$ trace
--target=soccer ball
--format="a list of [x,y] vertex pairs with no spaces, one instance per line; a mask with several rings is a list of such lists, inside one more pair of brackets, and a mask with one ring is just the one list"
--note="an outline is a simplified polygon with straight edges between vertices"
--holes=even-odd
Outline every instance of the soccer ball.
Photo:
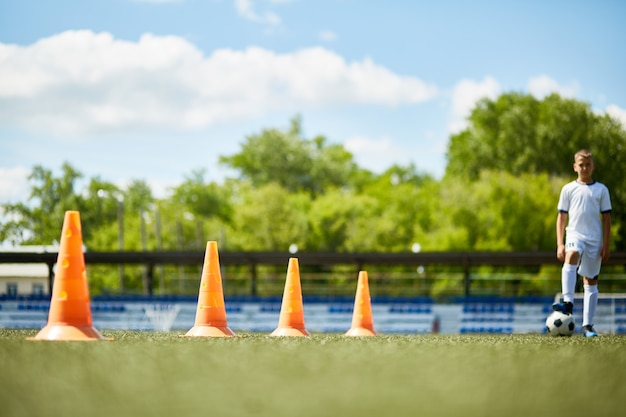
[[575,325],[574,319],[572,315],[563,313],[558,311],[554,311],[547,317],[546,322],[546,327],[547,333],[554,337],[561,336],[570,336],[574,333]]

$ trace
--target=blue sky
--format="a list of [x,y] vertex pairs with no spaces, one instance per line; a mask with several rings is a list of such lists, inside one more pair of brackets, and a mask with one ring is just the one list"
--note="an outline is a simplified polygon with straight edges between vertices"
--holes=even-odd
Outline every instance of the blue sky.
[[440,177],[445,169],[445,152],[450,135],[463,129],[465,118],[477,99],[512,91],[532,94],[539,98],[553,92],[590,103],[595,112],[612,114],[626,125],[626,24],[626,1],[471,1],[243,0],[90,0],[30,0],[14,1],[0,0],[0,202],[25,201],[29,188],[26,178],[35,164],[57,171],[65,160],[89,178],[96,177],[122,185],[133,179],[145,179],[160,197],[194,170],[205,169],[208,181],[221,181],[230,173],[216,163],[219,156],[236,154],[245,138],[266,128],[287,128],[292,116],[301,115],[305,138],[324,135],[330,143],[342,143],[363,167],[379,172],[392,165],[414,163],[420,171]]

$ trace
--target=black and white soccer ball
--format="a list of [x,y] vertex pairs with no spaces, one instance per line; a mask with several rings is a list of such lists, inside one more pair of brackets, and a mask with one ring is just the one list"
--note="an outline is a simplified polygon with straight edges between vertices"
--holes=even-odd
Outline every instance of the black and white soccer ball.
[[558,311],[554,311],[547,317],[546,322],[546,327],[547,333],[554,337],[561,336],[570,336],[574,333],[575,327],[575,323],[573,315],[563,313]]

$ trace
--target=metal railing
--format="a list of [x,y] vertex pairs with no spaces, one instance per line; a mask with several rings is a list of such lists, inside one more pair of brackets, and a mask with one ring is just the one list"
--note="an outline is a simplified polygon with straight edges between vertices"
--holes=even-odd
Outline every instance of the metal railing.
[[[247,270],[249,295],[256,296],[259,292],[259,268],[265,266],[286,266],[290,257],[297,257],[300,265],[304,267],[310,266],[329,267],[344,265],[355,277],[359,270],[368,270],[376,274],[376,270],[391,266],[420,267],[438,266],[454,268],[457,275],[462,274],[463,296],[472,296],[472,276],[481,267],[519,267],[538,268],[549,265],[561,265],[553,252],[437,252],[405,253],[345,253],[299,252],[294,254],[286,252],[232,252],[224,251],[219,254],[220,266],[236,266]],[[195,265],[201,267],[204,259],[204,251],[103,252],[86,251],[84,254],[86,265],[143,265],[145,269],[145,293],[152,296],[154,288],[154,271],[156,266],[172,265],[176,266]],[[51,293],[54,276],[54,266],[59,255],[55,252],[30,253],[14,252],[0,252],[0,263],[45,263],[48,267],[48,280]],[[604,265],[617,265],[626,266],[626,252],[615,252]]]

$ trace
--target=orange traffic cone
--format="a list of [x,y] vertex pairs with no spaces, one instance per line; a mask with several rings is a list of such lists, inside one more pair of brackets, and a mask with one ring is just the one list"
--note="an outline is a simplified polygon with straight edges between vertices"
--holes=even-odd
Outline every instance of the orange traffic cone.
[[375,336],[376,334],[373,327],[373,321],[370,294],[368,280],[368,275],[366,271],[360,271],[359,274],[352,321],[351,327],[345,334],[345,336]]
[[269,336],[311,336],[305,328],[302,295],[298,259],[290,257],[281,308],[278,326]]
[[65,214],[60,245],[58,255],[47,324],[31,340],[80,341],[101,340],[106,339],[92,325],[92,319],[84,258],[80,215],[78,211],[66,211]]
[[212,241],[207,242],[200,287],[194,327],[193,327],[183,336],[190,337],[228,337],[235,336],[234,332],[229,328],[227,322],[219,260],[218,253],[217,242]]

